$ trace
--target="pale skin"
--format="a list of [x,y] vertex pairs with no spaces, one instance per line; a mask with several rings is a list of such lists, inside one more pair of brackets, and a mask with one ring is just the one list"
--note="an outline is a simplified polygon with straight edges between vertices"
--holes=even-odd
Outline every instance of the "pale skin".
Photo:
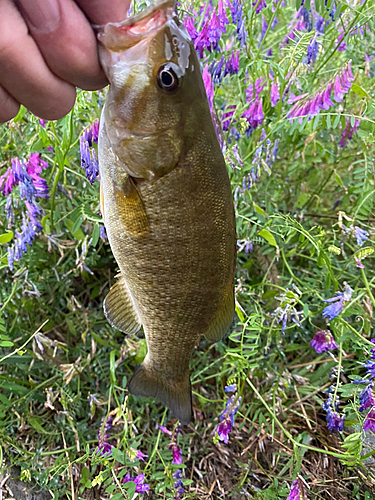
[[98,59],[96,36],[90,24],[101,24],[125,20],[130,4],[129,0],[0,0],[0,123],[4,123],[16,116],[21,104],[42,119],[55,120],[63,117],[72,109],[76,96],[76,87],[86,90],[98,90],[105,87],[108,83]]

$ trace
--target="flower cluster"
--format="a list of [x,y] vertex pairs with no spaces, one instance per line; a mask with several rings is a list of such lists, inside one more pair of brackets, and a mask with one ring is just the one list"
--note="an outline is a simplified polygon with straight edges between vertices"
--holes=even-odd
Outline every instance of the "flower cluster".
[[328,397],[327,401],[322,404],[323,409],[328,413],[326,417],[327,421],[327,426],[330,431],[342,431],[343,429],[345,419],[345,415],[340,416],[339,411],[339,407],[340,401],[337,395],[334,401],[333,395],[334,391],[334,387],[330,386],[326,392],[328,393]]
[[238,410],[241,403],[242,398],[238,395],[236,383],[231,383],[224,388],[226,393],[233,393],[227,401],[224,409],[220,417],[220,423],[216,427],[214,431],[214,442],[223,441],[226,445],[228,442],[228,436],[232,429],[234,425],[234,417]]
[[172,464],[174,464],[181,465],[183,461],[182,456],[181,448],[178,446],[177,441],[177,437],[181,430],[181,426],[178,422],[171,433],[167,428],[162,426],[158,426],[159,429],[166,434],[170,436],[171,436],[171,441],[168,447],[172,452]]
[[149,489],[149,484],[144,483],[145,479],[145,475],[146,474],[142,473],[134,477],[131,477],[129,473],[128,473],[124,476],[123,483],[124,484],[131,481],[135,483],[136,487],[135,492],[138,493],[142,494],[148,491]]
[[340,147],[345,148],[347,144],[348,141],[352,139],[353,135],[357,133],[360,123],[357,119],[354,119],[354,125],[351,124],[351,120],[348,116],[345,121],[345,127],[342,133],[340,141]]
[[292,482],[292,483],[290,492],[286,500],[308,500],[308,499],[303,481],[298,478]]
[[99,125],[99,120],[95,120],[92,125],[86,128],[80,138],[81,167],[85,170],[86,176],[92,186],[99,174],[98,162],[97,158],[93,144],[98,143]]
[[296,302],[298,301],[302,293],[296,286],[297,285],[292,284],[294,292],[288,289],[277,297],[274,298],[282,303],[280,306],[276,308],[272,315],[278,323],[282,322],[282,333],[284,333],[286,328],[287,322],[291,320],[295,323],[300,327],[302,327],[300,320],[303,316],[303,311],[297,311],[295,307]]
[[231,55],[226,59],[223,54],[221,58],[217,63],[214,59],[209,68],[210,73],[215,83],[221,83],[223,78],[228,75],[238,74],[239,69],[239,50],[235,51],[232,51]]
[[322,314],[327,321],[327,322],[331,321],[339,315],[343,311],[345,304],[351,300],[354,290],[344,281],[344,292],[336,292],[334,297],[323,301],[327,303],[330,303],[330,305],[325,307]]
[[354,80],[354,77],[351,71],[351,61],[349,61],[347,65],[343,67],[340,73],[335,76],[325,87],[311,96],[308,93],[297,97],[298,100],[289,111],[288,118],[293,118],[307,116],[313,116],[317,114],[322,110],[327,110],[335,104],[331,99],[332,89],[334,92],[334,100],[337,102],[341,102],[344,96],[349,90]]
[[317,331],[313,339],[310,343],[310,346],[314,348],[317,353],[319,354],[325,351],[338,348],[338,347],[330,331],[328,330]]
[[106,456],[108,457],[111,453],[111,445],[109,441],[110,437],[109,432],[112,428],[114,417],[113,415],[109,414],[105,420],[103,417],[98,436],[98,446],[97,453],[101,456]]
[[346,227],[343,223],[341,226],[343,233],[347,236],[351,236],[355,238],[357,243],[359,246],[363,246],[364,242],[368,240],[368,233],[367,231],[362,229],[357,226],[350,225],[350,227]]
[[177,470],[173,475],[174,480],[175,478],[174,487],[175,491],[174,500],[180,500],[185,492],[185,490],[183,487],[182,477],[182,473],[181,470]]
[[25,211],[22,212],[22,224],[21,231],[15,230],[15,241],[13,245],[8,248],[8,265],[12,271],[14,267],[14,261],[19,261],[31,245],[36,236],[42,229],[40,217],[44,214],[38,202],[39,198],[49,198],[49,189],[46,180],[40,176],[41,172],[48,167],[48,163],[41,159],[39,153],[33,153],[27,157],[27,160],[21,160],[18,158],[11,159],[11,165],[0,178],[0,191],[3,195],[7,196],[6,209],[8,225],[9,230],[15,223],[15,217],[12,194],[13,189],[18,186],[20,198],[24,201]]

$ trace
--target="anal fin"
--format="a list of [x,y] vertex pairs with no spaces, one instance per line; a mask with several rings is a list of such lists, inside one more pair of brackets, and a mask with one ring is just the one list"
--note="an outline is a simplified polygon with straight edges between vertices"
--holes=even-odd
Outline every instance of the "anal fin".
[[213,320],[208,329],[204,334],[206,339],[213,342],[217,342],[221,340],[225,335],[228,331],[230,327],[234,317],[234,291],[232,286],[231,289],[225,296],[221,306],[217,312]]
[[141,324],[131,298],[125,279],[122,276],[111,288],[104,301],[103,308],[107,321],[115,328],[123,332],[123,333],[132,334],[136,332],[140,329]]

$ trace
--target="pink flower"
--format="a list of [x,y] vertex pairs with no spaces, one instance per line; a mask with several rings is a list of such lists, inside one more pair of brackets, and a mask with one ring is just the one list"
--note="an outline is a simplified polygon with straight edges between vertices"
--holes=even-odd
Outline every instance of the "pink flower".
[[317,331],[312,341],[310,342],[310,346],[314,348],[319,354],[325,351],[338,348],[338,347],[330,331],[328,330]]
[[365,431],[370,430],[375,431],[375,406],[373,406],[368,414],[365,419],[364,425],[363,426],[363,430]]

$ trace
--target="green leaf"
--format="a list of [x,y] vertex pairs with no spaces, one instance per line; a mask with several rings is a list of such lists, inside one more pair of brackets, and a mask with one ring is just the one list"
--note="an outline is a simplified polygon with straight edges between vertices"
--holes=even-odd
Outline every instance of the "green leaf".
[[257,234],[262,237],[271,245],[275,247],[277,247],[277,245],[276,241],[274,237],[267,229],[263,229]]
[[305,203],[307,202],[308,198],[308,194],[306,193],[301,193],[298,198],[296,203],[296,207],[298,208],[302,208]]
[[116,377],[115,372],[116,368],[115,359],[115,351],[111,351],[110,354],[110,379],[112,384],[115,385],[116,383]]
[[0,341],[0,347],[11,347],[15,344],[13,342],[9,341]]
[[71,232],[73,235],[77,232],[81,225],[83,221],[83,215],[81,214],[76,220],[71,230]]
[[333,124],[333,129],[337,128],[338,125],[340,120],[340,116],[338,113],[335,117]]
[[253,202],[253,206],[255,211],[260,215],[264,217],[267,217],[267,215],[265,211],[260,207]]
[[370,99],[370,97],[368,93],[361,87],[358,84],[354,83],[353,83],[351,88],[353,92],[354,92],[361,97],[366,97],[364,98]]
[[327,128],[330,129],[331,127],[331,116],[329,113],[326,118],[327,118]]
[[100,224],[96,223],[93,230],[92,236],[92,240],[91,244],[94,248],[96,246],[99,239],[100,232],[99,225]]
[[350,119],[351,126],[354,127],[355,125],[355,117],[352,115]]
[[[128,496],[132,499],[135,493],[136,487],[136,483],[132,481],[128,481],[130,482],[126,482],[123,487],[126,489]],[[115,500],[113,496],[111,500]],[[122,495],[121,498],[122,500]]]
[[0,236],[0,244],[4,244],[10,242],[12,240],[13,236],[13,232],[11,231],[8,232],[1,235]]

